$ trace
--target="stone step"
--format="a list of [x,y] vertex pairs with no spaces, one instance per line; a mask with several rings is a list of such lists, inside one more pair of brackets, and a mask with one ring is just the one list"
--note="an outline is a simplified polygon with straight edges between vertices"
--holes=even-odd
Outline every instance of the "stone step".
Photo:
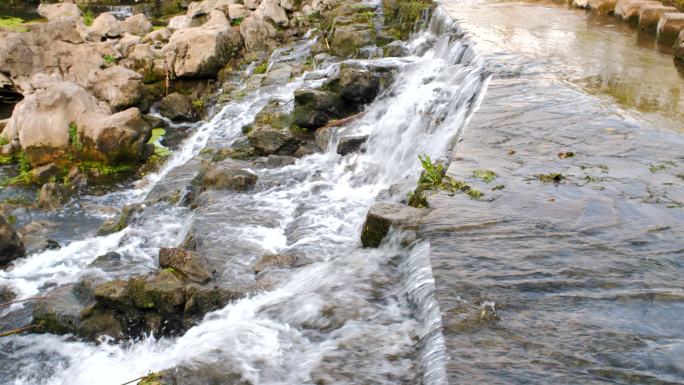
[[657,27],[657,38],[659,43],[667,45],[671,45],[677,42],[679,35],[684,29],[684,13],[663,13],[660,18]]
[[645,5],[640,8],[639,17],[639,29],[643,31],[656,31],[661,15],[665,13],[675,13],[678,11],[675,7],[660,5]]
[[675,42],[674,51],[674,55],[677,60],[684,63],[684,31],[683,29],[680,33],[676,43]]
[[614,12],[616,4],[616,0],[588,0],[588,7],[591,12],[596,14],[605,15],[611,14]]
[[616,17],[624,21],[638,23],[639,19],[639,14],[642,7],[647,6],[657,5],[661,5],[661,3],[657,1],[649,0],[618,0],[615,7],[614,14]]

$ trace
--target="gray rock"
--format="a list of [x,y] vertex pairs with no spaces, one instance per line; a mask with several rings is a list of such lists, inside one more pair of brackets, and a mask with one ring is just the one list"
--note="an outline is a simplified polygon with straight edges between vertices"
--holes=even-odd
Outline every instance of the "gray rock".
[[121,24],[121,28],[123,32],[128,33],[132,35],[144,36],[152,30],[152,24],[147,18],[144,14],[140,13],[129,17],[124,20]]
[[293,123],[300,127],[311,128],[317,128],[322,126],[332,119],[341,117],[345,115],[342,104],[342,102],[337,94],[332,92],[306,89],[295,90],[294,99]]
[[191,281],[199,283],[205,283],[213,278],[213,272],[210,268],[206,260],[200,255],[190,251],[178,248],[161,248],[159,252],[159,264],[161,268],[172,268],[186,276]]
[[37,203],[38,206],[44,209],[56,209],[62,206],[69,200],[70,194],[69,188],[62,184],[54,182],[49,182],[42,186],[39,192]]
[[395,203],[377,203],[372,206],[368,213],[362,230],[361,239],[363,247],[378,247],[389,232],[391,228],[406,230],[412,230],[417,228],[419,219],[426,213],[426,210]]
[[26,251],[24,245],[14,229],[5,219],[4,217],[0,216],[0,267],[6,265],[16,259],[24,256]]
[[177,93],[172,93],[162,99],[159,108],[161,115],[171,120],[178,121],[191,121],[196,119],[195,112],[190,98],[184,95]]
[[360,135],[356,136],[345,136],[341,138],[337,146],[337,153],[344,156],[350,153],[355,152],[362,151],[364,146],[368,139],[368,135]]
[[380,82],[377,76],[370,71],[346,66],[342,66],[338,76],[328,81],[323,85],[322,89],[328,90],[338,94],[343,98],[358,103],[368,103],[375,99],[380,89]]
[[237,191],[247,191],[253,188],[258,180],[257,175],[243,168],[231,161],[223,161],[212,166],[205,172],[201,182],[204,189],[227,189]]

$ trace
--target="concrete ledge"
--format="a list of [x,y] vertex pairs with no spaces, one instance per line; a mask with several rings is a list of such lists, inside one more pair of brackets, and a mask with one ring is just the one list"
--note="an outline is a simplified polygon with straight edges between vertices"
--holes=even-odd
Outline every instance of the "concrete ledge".
[[668,45],[672,45],[677,41],[681,31],[684,30],[684,13],[663,13],[660,18],[657,27],[657,38],[659,43]]
[[639,17],[639,28],[643,31],[656,31],[661,15],[665,13],[675,13],[678,11],[675,7],[660,5],[648,5],[640,8]]

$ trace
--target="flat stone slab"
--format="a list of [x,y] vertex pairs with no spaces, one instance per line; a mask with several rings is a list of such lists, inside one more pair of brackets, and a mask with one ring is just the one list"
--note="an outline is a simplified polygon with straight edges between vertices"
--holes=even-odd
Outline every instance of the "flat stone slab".
[[616,4],[616,0],[588,0],[588,7],[592,13],[603,15],[607,15],[613,13],[615,9]]
[[680,32],[684,30],[684,13],[663,13],[660,18],[657,27],[657,31],[658,41],[663,44],[674,44],[678,39]]
[[615,6],[614,15],[618,18],[625,21],[631,22],[638,23],[639,19],[639,14],[642,7],[647,6],[660,5],[660,3],[656,1],[646,0],[618,0]]
[[639,15],[639,28],[644,31],[656,31],[661,15],[665,13],[670,13],[677,12],[677,9],[675,7],[660,5],[648,5],[640,8]]

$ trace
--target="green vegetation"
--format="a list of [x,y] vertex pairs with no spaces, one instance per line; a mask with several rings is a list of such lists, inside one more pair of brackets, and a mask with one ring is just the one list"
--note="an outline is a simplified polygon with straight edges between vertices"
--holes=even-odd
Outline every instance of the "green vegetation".
[[563,180],[567,178],[566,177],[559,173],[549,173],[547,174],[541,174],[535,175],[536,178],[542,182],[547,183],[559,183]]
[[0,161],[7,162],[2,164],[19,164],[18,172],[19,170],[19,175],[11,178],[5,178],[0,181],[0,186],[15,185],[25,185],[31,183],[31,179],[29,173],[31,166],[28,158],[26,154],[22,151],[8,157],[2,157]]
[[115,63],[116,61],[116,59],[111,55],[106,54],[108,55],[103,55],[103,59],[105,63],[105,64],[109,65]]
[[203,100],[199,99],[195,99],[192,101],[192,105],[194,109],[200,111],[204,109],[204,104]]
[[602,164],[596,165],[587,164],[583,164],[579,167],[583,170],[592,169],[596,168],[605,173],[607,173],[609,169],[607,165]]
[[232,20],[231,19],[230,24],[232,26],[239,26],[242,22],[244,18],[237,18]]
[[489,183],[496,179],[497,175],[494,171],[488,170],[475,170],[472,175],[474,178],[482,180],[486,183]]
[[426,196],[426,192],[443,190],[452,193],[459,191],[466,193],[472,199],[478,199],[484,195],[481,191],[474,189],[463,181],[456,180],[446,175],[442,164],[434,165],[428,155],[419,156],[423,169],[416,189],[408,194],[408,205],[415,207],[429,207]]
[[159,143],[165,134],[166,136],[166,131],[162,128],[154,128],[150,139],[148,143],[154,144],[155,148],[154,156],[157,156],[163,158],[170,156],[173,152]]
[[3,146],[9,144],[9,140],[6,136],[2,135],[0,135],[0,146]]
[[85,9],[85,11],[83,11],[83,21],[86,26],[90,26],[92,25],[95,18],[94,14],[93,13],[90,9]]
[[651,164],[649,167],[649,171],[652,173],[656,173],[662,171],[663,171],[670,167],[676,166],[675,162],[669,161],[663,161],[665,162],[660,162],[655,164]]
[[15,17],[0,17],[0,29],[4,29],[13,32],[28,32],[29,30],[23,19]]
[[137,168],[134,165],[128,164],[111,165],[105,164],[101,162],[91,161],[84,161],[78,164],[79,171],[87,172],[95,172],[102,176],[109,176],[132,172]]
[[11,215],[11,214],[7,216],[7,222],[11,225],[15,225],[17,221],[17,217],[15,215]]
[[505,185],[501,184],[499,184],[497,185],[491,189],[495,191],[498,190],[503,190],[505,187]]
[[267,72],[268,66],[268,61],[266,61],[260,64],[261,65],[256,66],[253,72],[255,74],[264,74]]
[[430,0],[398,0],[389,7],[385,7],[385,24],[390,34],[394,37],[403,40],[407,39],[412,31],[417,27],[417,23],[425,13],[430,11],[436,5]]
[[77,151],[82,151],[83,149],[83,144],[78,133],[78,128],[77,124],[72,122],[69,125],[68,131],[69,135],[69,144],[74,147]]

